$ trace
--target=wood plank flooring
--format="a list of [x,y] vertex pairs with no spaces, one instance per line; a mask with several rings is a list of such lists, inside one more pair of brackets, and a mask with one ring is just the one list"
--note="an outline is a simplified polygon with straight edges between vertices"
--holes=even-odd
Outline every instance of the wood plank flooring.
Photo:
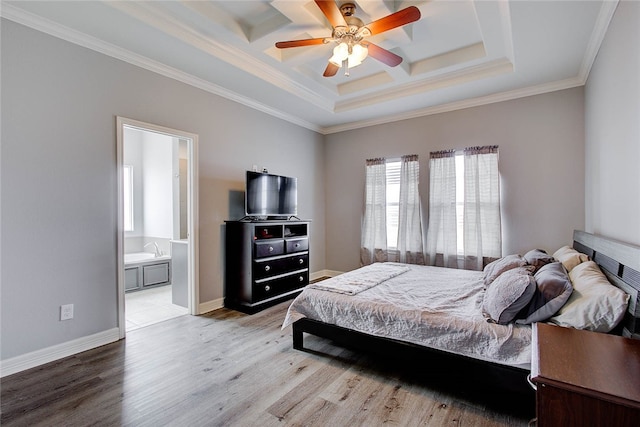
[[493,399],[500,404],[487,404],[485,398],[494,391],[484,385],[467,383],[462,379],[443,375],[441,366],[429,366],[429,361],[401,362],[346,349],[321,338],[305,335],[305,351],[292,350],[291,328],[280,330],[289,302],[285,302],[251,316],[227,309],[218,310],[202,316],[183,316],[130,332],[124,340],[1,379],[1,425],[6,426],[372,426],[386,425],[399,426],[525,426],[533,416],[533,402],[507,403],[518,398]]

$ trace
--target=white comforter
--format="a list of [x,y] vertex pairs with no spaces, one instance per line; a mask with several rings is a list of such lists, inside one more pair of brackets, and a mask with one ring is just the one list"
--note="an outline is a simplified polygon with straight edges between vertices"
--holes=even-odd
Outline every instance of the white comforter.
[[[409,265],[408,271],[385,280],[378,284],[354,295],[347,295],[338,292],[316,289],[311,284],[291,303],[283,324],[283,328],[304,317],[378,336],[395,339],[496,363],[529,369],[531,358],[531,327],[527,325],[499,325],[487,322],[480,311],[484,290],[482,272],[423,266]],[[384,263],[397,271],[397,263]]]

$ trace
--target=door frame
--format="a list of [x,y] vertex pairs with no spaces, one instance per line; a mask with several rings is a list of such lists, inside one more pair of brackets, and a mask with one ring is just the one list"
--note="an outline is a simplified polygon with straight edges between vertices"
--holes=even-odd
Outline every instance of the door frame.
[[124,194],[122,177],[124,162],[123,153],[124,145],[124,131],[125,127],[162,134],[187,141],[188,151],[187,184],[188,200],[187,207],[188,263],[187,273],[188,305],[189,315],[199,315],[199,285],[198,216],[198,134],[182,131],[123,117],[117,115],[117,142],[116,146],[117,174],[117,267],[118,311],[118,323],[120,338],[124,338],[126,334],[125,303],[124,252],[124,211],[123,200]]

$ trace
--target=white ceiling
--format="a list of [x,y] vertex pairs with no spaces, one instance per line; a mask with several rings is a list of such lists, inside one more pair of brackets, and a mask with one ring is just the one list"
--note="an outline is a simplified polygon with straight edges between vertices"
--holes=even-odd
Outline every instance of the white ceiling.
[[372,42],[403,57],[405,61],[393,68],[369,57],[347,77],[341,72],[330,78],[321,77],[333,48],[332,44],[284,49],[274,48],[277,41],[331,36],[331,26],[315,3],[309,0],[217,1],[2,1],[1,15],[6,18],[207,90],[324,134],[355,128],[526,96],[583,85],[617,4],[617,0],[520,1],[460,0],[407,1],[375,0],[357,1],[356,16],[368,23],[411,5],[418,6],[422,16],[419,21],[369,38]]

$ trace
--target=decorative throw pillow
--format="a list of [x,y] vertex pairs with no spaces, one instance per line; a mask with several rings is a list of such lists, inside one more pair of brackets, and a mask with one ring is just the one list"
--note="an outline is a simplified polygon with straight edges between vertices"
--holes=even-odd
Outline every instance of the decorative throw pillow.
[[589,257],[585,254],[581,253],[574,249],[568,246],[563,246],[554,253],[553,256],[554,258],[562,263],[569,273],[571,272],[574,267],[581,263],[589,260]]
[[516,268],[525,266],[527,263],[521,255],[517,254],[511,254],[496,260],[486,265],[484,269],[484,281],[485,287],[492,283],[494,280],[504,272]]
[[530,324],[536,322],[545,321],[555,314],[567,301],[573,292],[573,287],[570,278],[562,264],[559,262],[554,262],[543,266],[533,275],[537,285],[533,297],[529,303],[516,317],[516,323],[523,324]]
[[629,295],[611,284],[594,261],[587,261],[576,266],[569,274],[573,284],[574,290],[568,301],[549,321],[557,325],[579,329],[585,329],[600,332],[610,332],[622,319],[627,309],[629,299]]
[[555,261],[554,257],[550,255],[545,251],[541,249],[533,249],[526,253],[523,257],[528,264],[534,267],[534,272],[538,271],[542,266],[546,265]]
[[529,303],[535,291],[536,285],[535,281],[529,270],[523,267],[518,267],[504,272],[494,280],[490,287],[488,287],[484,295],[482,307],[483,314],[490,321],[500,324],[507,324],[513,321],[517,313]]

